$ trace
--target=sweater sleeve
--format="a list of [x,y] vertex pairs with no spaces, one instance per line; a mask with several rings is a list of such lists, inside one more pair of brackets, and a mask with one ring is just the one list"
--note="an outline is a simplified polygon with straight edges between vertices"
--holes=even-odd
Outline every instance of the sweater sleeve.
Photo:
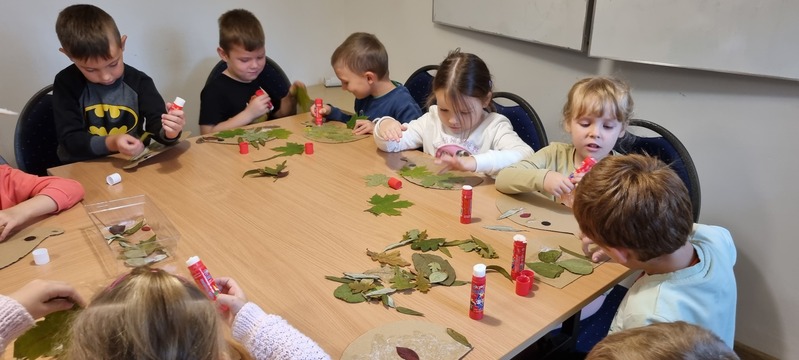
[[279,316],[266,313],[254,303],[248,303],[238,311],[233,323],[232,330],[233,338],[243,344],[254,358],[259,360],[274,359],[330,359],[329,355],[311,339],[292,326],[285,320]]
[[553,143],[548,146],[544,147],[534,154],[500,171],[497,176],[495,185],[497,190],[503,193],[512,194],[538,191],[543,193],[543,185],[546,174],[550,171],[568,171],[569,167],[573,167],[569,157],[573,155],[572,152],[573,147],[569,145],[560,143]]
[[483,137],[483,142],[490,142],[490,150],[473,155],[476,162],[476,167],[475,172],[484,173],[492,177],[496,177],[498,172],[502,169],[519,161],[526,157],[533,155],[533,149],[522,140],[513,129],[509,120],[505,117],[496,113],[493,113],[488,116],[494,118],[489,123],[487,128],[479,136]]
[[0,295],[0,355],[2,355],[10,342],[22,334],[34,325],[34,320],[24,307],[16,301],[4,295]]
[[391,141],[384,139],[378,135],[381,122],[388,117],[378,118],[375,122],[375,127],[373,131],[375,143],[379,149],[388,152],[398,152],[411,149],[416,149],[423,146],[424,142],[423,136],[435,136],[433,129],[424,130],[431,121],[429,114],[424,114],[423,116],[406,124],[407,130],[403,131],[399,142]]
[[51,176],[40,177],[22,172],[7,165],[2,165],[0,168],[0,189],[2,189],[2,195],[0,195],[0,209],[7,209],[27,200],[37,195],[44,195],[50,197],[57,205],[57,213],[73,206],[83,198],[84,194],[84,190],[81,184],[74,180]]
[[[165,145],[172,145],[176,143],[180,136],[168,140],[165,135],[161,120],[161,116],[166,113],[166,103],[156,88],[153,79],[148,76],[144,73],[125,64],[126,69],[125,76],[125,82],[129,79],[134,79],[135,83],[127,83],[136,90],[139,101],[139,115],[145,119],[145,131],[151,133],[156,141]],[[136,73],[136,77],[131,75]]]

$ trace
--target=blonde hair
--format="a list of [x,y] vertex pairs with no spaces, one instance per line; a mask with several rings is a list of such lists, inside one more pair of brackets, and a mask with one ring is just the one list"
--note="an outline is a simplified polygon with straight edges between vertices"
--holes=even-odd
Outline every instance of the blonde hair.
[[580,80],[573,85],[568,94],[562,113],[564,126],[571,121],[587,116],[600,117],[607,111],[611,112],[626,130],[632,115],[634,103],[630,93],[630,88],[626,83],[618,79],[607,77],[589,77]]
[[691,360],[739,360],[738,356],[717,336],[711,332],[701,327],[681,321],[671,323],[659,323],[637,328],[630,329],[609,335],[598,343],[587,356],[585,360],[670,360],[674,359]]
[[197,286],[190,282],[161,270],[144,266],[136,268],[116,281],[108,288],[96,295],[89,306],[77,315],[71,328],[69,345],[65,352],[67,359],[127,359],[131,360],[158,359],[198,359],[217,360],[226,358],[229,348],[222,326],[222,321],[214,305]]

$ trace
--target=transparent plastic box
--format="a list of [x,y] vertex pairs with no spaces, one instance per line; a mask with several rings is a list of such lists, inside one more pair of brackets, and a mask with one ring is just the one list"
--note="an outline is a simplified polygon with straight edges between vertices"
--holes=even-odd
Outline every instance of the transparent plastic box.
[[91,241],[101,258],[107,271],[111,274],[117,274],[127,272],[134,267],[145,264],[156,267],[174,266],[178,240],[180,236],[174,226],[155,204],[144,194],[131,197],[91,204],[84,206],[98,233],[96,241]]

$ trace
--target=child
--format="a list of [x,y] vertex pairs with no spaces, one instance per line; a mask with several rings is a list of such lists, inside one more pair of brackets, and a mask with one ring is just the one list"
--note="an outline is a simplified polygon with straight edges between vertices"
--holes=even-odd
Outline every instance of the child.
[[[331,57],[331,64],[336,75],[342,83],[342,90],[350,91],[356,98],[354,106],[356,114],[367,116],[367,120],[357,120],[353,130],[353,134],[368,134],[372,133],[374,126],[371,120],[384,116],[389,116],[398,120],[402,123],[406,123],[421,116],[422,112],[418,105],[405,87],[389,78],[388,54],[382,43],[372,34],[357,32],[352,34],[336,49]],[[319,110],[327,119],[345,122],[351,117],[339,109],[328,104]],[[316,113],[316,106],[312,104],[311,111],[313,117]]]
[[717,336],[704,328],[681,321],[670,323],[658,323],[637,328],[627,330],[607,336],[594,347],[587,356],[585,360],[661,360],[682,359],[705,360],[739,360],[738,356]]
[[[219,45],[217,51],[221,59],[227,63],[227,69],[220,75],[208,82],[201,92],[201,104],[199,120],[201,135],[244,126],[265,118],[268,113],[270,118],[278,118],[295,114],[297,103],[296,95],[298,87],[306,87],[302,82],[296,81],[291,85],[287,94],[279,94],[269,86],[277,79],[269,79],[263,71],[266,64],[265,45],[265,35],[259,20],[249,11],[242,9],[235,9],[222,14],[219,19]],[[256,92],[263,89],[263,95],[255,96]],[[272,97],[279,98],[279,101],[273,102]]]
[[172,103],[165,103],[149,76],[122,62],[126,36],[121,36],[113,18],[103,10],[93,5],[72,5],[60,11],[56,23],[56,32],[61,45],[60,50],[74,63],[57,74],[54,81],[53,102],[56,129],[59,141],[58,156],[62,162],[67,163],[105,156],[112,152],[118,152],[130,156],[139,155],[144,149],[143,140],[151,138],[165,145],[171,145],[177,142],[185,123],[183,110],[166,110]]
[[[429,112],[405,125],[390,117],[378,118],[375,124],[374,138],[378,147],[384,151],[395,152],[422,147],[424,152],[433,155],[438,154],[437,163],[446,165],[444,170],[451,169],[484,173],[493,177],[500,169],[533,154],[533,150],[515,133],[509,120],[504,116],[493,111],[491,103],[492,95],[492,88],[491,76],[485,63],[476,55],[460,52],[459,49],[449,53],[440,66],[433,80],[431,97],[435,98],[437,104],[431,106]],[[458,152],[437,151],[446,148],[461,148]]]
[[[194,283],[159,269],[143,266],[132,270],[95,296],[91,303],[74,318],[65,355],[71,359],[204,359],[213,360],[237,358],[229,355],[240,355],[244,358],[267,359],[326,359],[330,358],[318,345],[278,316],[264,313],[257,305],[247,302],[246,297],[235,281],[229,278],[217,278],[221,291],[216,302],[228,309],[223,314],[227,319],[221,317],[217,308]],[[70,308],[73,302],[79,305],[84,303],[72,288],[65,284],[55,283],[50,286],[42,286],[42,280],[36,280],[8,298],[0,296],[0,324],[13,326],[7,330],[5,325],[0,331],[0,340],[3,345],[32,325],[33,319],[55,311]],[[246,350],[236,343],[226,341],[223,326],[225,320],[232,324],[232,335],[235,340],[242,342]],[[23,307],[13,303],[15,298]],[[70,301],[58,300],[67,297]]]
[[571,136],[573,144],[553,143],[543,148],[531,156],[502,170],[497,176],[495,185],[498,191],[509,194],[537,191],[542,191],[556,197],[560,197],[571,192],[582,177],[582,172],[570,177],[586,158],[591,157],[598,161],[610,154],[618,139],[623,136],[632,114],[633,104],[629,88],[625,83],[616,79],[601,77],[589,77],[579,81],[572,86],[563,109],[563,127]]
[[655,158],[641,155],[608,156],[583,177],[574,195],[574,215],[584,236],[583,241],[585,245],[595,244],[613,260],[631,269],[643,270],[644,274],[632,285],[622,301],[610,327],[610,333],[643,326],[657,322],[685,321],[711,330],[732,347],[734,338],[737,292],[733,268],[736,258],[736,250],[729,232],[724,228],[693,223],[691,200],[687,189],[681,179],[669,166]]
[[83,198],[84,190],[80,183],[73,180],[50,176],[40,177],[22,172],[7,165],[0,165],[0,242],[3,242],[14,229],[30,220],[43,215],[56,213],[70,208]]

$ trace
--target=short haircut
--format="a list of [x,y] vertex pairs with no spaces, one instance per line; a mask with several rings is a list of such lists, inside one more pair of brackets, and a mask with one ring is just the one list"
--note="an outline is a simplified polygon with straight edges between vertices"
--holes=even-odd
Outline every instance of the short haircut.
[[225,12],[219,19],[219,47],[223,49],[226,53],[230,51],[233,46],[241,46],[247,51],[254,51],[265,47],[265,37],[263,29],[258,19],[249,11],[242,9],[235,9]]
[[625,82],[614,78],[597,76],[581,79],[573,85],[568,94],[567,99],[562,111],[564,123],[587,116],[601,117],[605,111],[610,111],[622,125],[625,130],[632,115],[634,102],[630,94],[630,88]]
[[645,261],[674,252],[686,243],[693,227],[692,206],[688,190],[678,175],[667,165],[656,158],[644,155],[630,154],[632,155],[609,156],[601,160],[582,179],[576,188],[573,207],[575,217],[583,234],[599,245],[609,247],[633,250],[638,260]]
[[674,359],[695,360],[739,360],[738,356],[716,335],[701,327],[681,321],[671,323],[658,323],[642,327],[629,329],[609,335],[594,346],[585,360],[670,360]]
[[114,41],[118,47],[122,46],[120,33],[112,17],[100,8],[93,5],[80,4],[69,6],[60,12],[56,21],[55,30],[63,51],[71,58],[82,60],[101,58],[106,60],[111,58],[110,42]]
[[379,41],[375,35],[362,32],[356,32],[347,37],[343,43],[336,48],[331,57],[331,66],[336,66],[339,62],[346,66],[352,72],[358,74],[362,74],[366,72],[373,72],[380,79],[385,79],[389,74],[389,61],[387,52],[383,44]]
[[[482,101],[491,97],[493,84],[490,72],[486,64],[481,58],[474,54],[461,52],[459,48],[448,53],[447,57],[440,63],[432,83],[432,89],[428,104],[432,104],[435,100],[435,92],[440,90],[444,91],[454,113],[458,113],[467,108],[465,98],[474,97]],[[489,110],[494,111],[493,103],[489,103]]]

